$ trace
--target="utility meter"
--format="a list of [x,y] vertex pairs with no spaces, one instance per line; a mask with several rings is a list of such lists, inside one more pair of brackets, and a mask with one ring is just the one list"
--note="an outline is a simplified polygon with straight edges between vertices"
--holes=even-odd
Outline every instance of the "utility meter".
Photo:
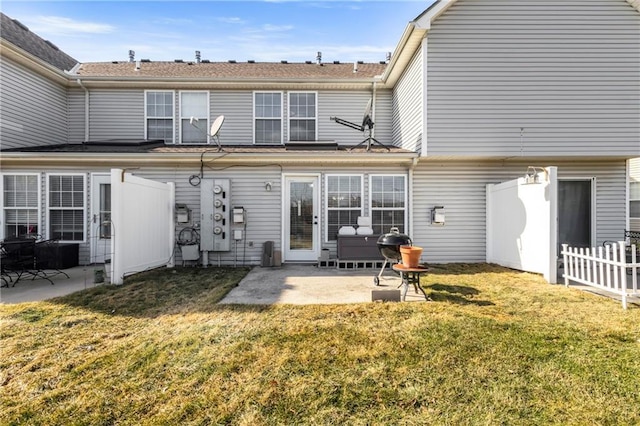
[[200,184],[201,210],[200,249],[203,251],[230,251],[232,236],[230,230],[231,221],[230,223],[231,181],[228,179],[202,179]]

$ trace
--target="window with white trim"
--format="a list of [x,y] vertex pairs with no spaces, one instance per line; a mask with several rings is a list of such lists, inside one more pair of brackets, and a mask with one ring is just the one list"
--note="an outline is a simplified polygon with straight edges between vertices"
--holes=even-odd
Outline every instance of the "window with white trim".
[[283,113],[282,100],[282,92],[254,92],[254,144],[282,144],[282,117]]
[[640,219],[640,181],[634,181],[630,182],[629,201],[629,217],[635,219]]
[[184,91],[180,93],[180,119],[181,121],[180,142],[184,144],[204,144],[208,143],[209,120],[209,93],[200,91]]
[[146,139],[161,139],[168,143],[173,143],[174,137],[174,91],[145,91],[145,119],[146,127],[145,129]]
[[407,197],[406,190],[406,177],[403,175],[370,175],[370,208],[372,223],[374,234],[381,234],[388,233],[392,227],[396,227],[401,233],[405,233],[406,227],[405,225]]
[[338,230],[343,226],[356,226],[358,217],[362,215],[362,175],[326,175],[326,182],[327,229],[326,241],[333,241],[337,239]]
[[289,140],[294,141],[313,141],[317,140],[317,97],[315,92],[289,92],[289,100],[288,104],[289,114]]
[[22,237],[26,235],[39,235],[39,176],[35,174],[15,175],[7,175],[3,175],[2,188],[3,224],[4,222],[3,238],[15,238]]
[[80,174],[72,175],[52,175],[47,175],[47,201],[48,235],[49,239],[58,239],[64,241],[84,241],[85,237],[85,176]]

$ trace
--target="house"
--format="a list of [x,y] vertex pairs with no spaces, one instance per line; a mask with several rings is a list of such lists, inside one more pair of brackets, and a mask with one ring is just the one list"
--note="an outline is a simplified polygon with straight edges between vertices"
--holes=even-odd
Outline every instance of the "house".
[[[123,170],[140,178],[175,184],[175,202],[181,213],[174,224],[176,238],[196,232],[209,244],[201,259],[204,264],[260,264],[265,243],[270,241],[284,262],[315,261],[324,247],[336,256],[337,229],[356,224],[358,216],[370,217],[375,235],[397,226],[423,248],[426,262],[482,262],[487,258],[486,186],[523,176],[530,165],[558,167],[558,242],[584,246],[618,238],[627,223],[627,161],[640,155],[640,6],[636,0],[558,1],[543,4],[524,0],[439,0],[408,24],[388,63],[263,63],[211,62],[199,59],[170,62],[139,61],[92,63],[56,62],[42,52],[63,56],[49,42],[20,43],[37,37],[17,22],[2,15],[2,108],[3,236],[29,231],[80,243],[80,263],[102,261],[112,245],[101,237],[119,231],[108,228],[108,186],[114,183],[112,169]],[[222,115],[225,121],[214,139],[206,135],[211,124]],[[146,241],[122,234],[129,244],[144,250]],[[356,128],[368,118],[375,124],[370,133]],[[128,204],[125,216],[136,216],[137,206]],[[226,203],[224,216],[209,206]],[[215,193],[229,196],[220,201]]]

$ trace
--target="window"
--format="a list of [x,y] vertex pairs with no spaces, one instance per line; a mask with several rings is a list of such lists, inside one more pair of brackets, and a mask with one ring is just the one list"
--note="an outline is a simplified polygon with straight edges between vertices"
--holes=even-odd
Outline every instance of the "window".
[[47,191],[48,195],[48,222],[49,238],[67,241],[84,241],[85,229],[85,177],[82,175],[48,175],[48,187]]
[[145,103],[146,139],[161,139],[168,143],[173,143],[174,137],[174,93],[171,91],[145,91]]
[[635,182],[630,182],[630,193],[629,218],[640,219],[640,181]]
[[180,104],[181,132],[180,137],[181,143],[188,144],[204,144],[208,143],[208,136],[209,126],[208,122],[209,112],[209,96],[208,92],[180,92]]
[[3,234],[4,238],[14,238],[30,234],[39,234],[39,190],[38,175],[31,175],[4,175],[2,183],[3,209],[4,225]]
[[282,144],[282,93],[276,92],[254,92],[254,143],[259,144]]
[[357,217],[362,216],[362,176],[358,175],[327,175],[326,182],[327,194],[326,198],[327,206],[327,241],[336,240],[339,228],[343,226],[357,226]]
[[294,141],[313,141],[317,140],[316,125],[317,112],[316,103],[316,93],[312,92],[293,92],[289,94],[289,140]]
[[370,208],[372,219],[372,227],[375,234],[381,234],[388,233],[392,227],[397,227],[400,233],[405,233],[406,184],[406,180],[404,175],[371,175],[371,187]]

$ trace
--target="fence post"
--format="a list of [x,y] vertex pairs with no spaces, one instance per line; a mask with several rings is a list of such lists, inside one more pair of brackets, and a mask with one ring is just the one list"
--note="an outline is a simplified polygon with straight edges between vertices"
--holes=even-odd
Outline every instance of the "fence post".
[[625,248],[626,242],[622,241],[619,242],[620,254],[620,259],[621,267],[620,265],[621,281],[621,289],[622,303],[623,309],[627,309],[627,294],[628,290],[627,288],[626,271],[627,269]]
[[568,244],[562,244],[563,262],[564,266],[564,270],[563,274],[564,278],[564,283],[567,288],[569,284],[569,280],[568,275],[569,275],[568,270],[569,266],[568,261],[568,254],[567,252],[568,248]]

